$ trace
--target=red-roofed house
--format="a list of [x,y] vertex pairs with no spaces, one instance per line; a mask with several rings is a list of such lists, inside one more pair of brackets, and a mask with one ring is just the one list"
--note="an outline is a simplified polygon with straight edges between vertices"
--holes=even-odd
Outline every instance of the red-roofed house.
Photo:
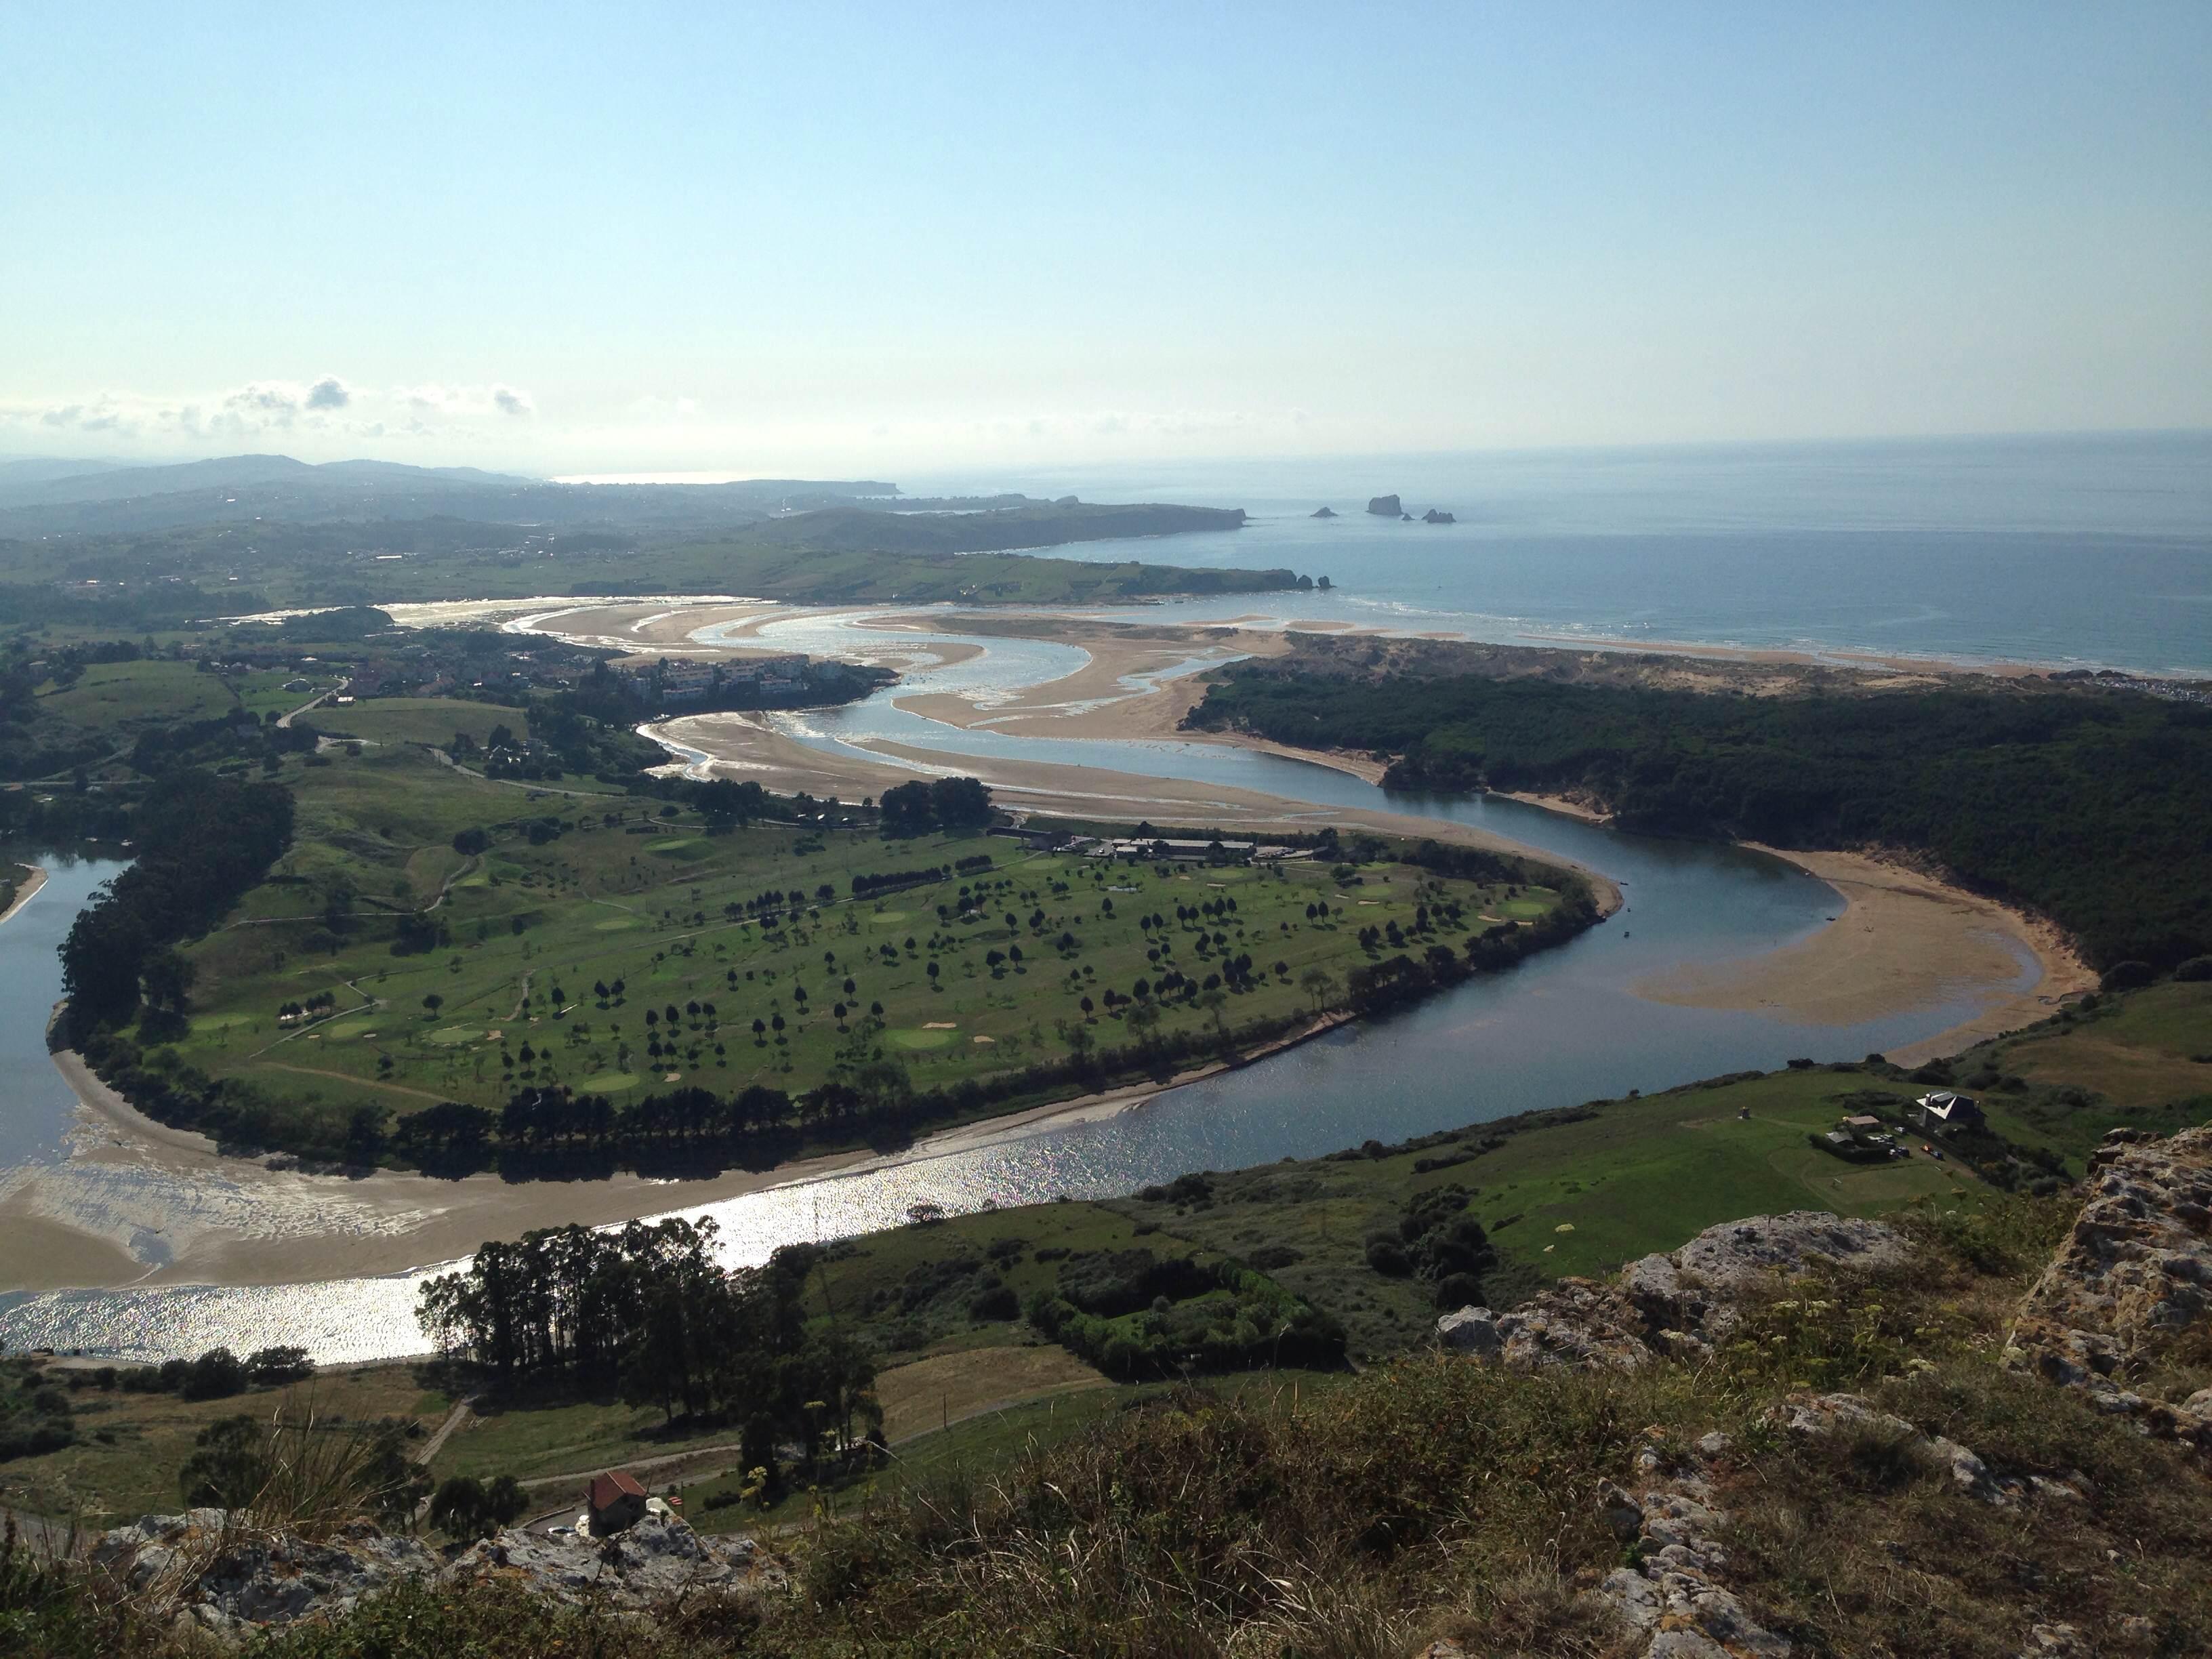
[[593,1477],[586,1493],[590,1530],[595,1535],[603,1536],[630,1527],[643,1516],[646,1510],[646,1492],[639,1482],[627,1472],[615,1471]]

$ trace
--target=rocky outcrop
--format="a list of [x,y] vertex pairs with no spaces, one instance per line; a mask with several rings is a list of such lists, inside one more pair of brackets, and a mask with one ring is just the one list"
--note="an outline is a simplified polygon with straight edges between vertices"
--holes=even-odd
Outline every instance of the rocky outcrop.
[[[1730,1517],[1723,1502],[1738,1451],[1729,1435],[1715,1431],[1683,1450],[1647,1443],[1635,1453],[1632,1487],[1601,1480],[1589,1499],[1629,1563],[1608,1572],[1589,1594],[1611,1614],[1625,1640],[1606,1650],[1624,1659],[1787,1659],[1799,1650],[1790,1638],[1771,1627],[1726,1583],[1731,1556],[1724,1540]],[[1972,1450],[1875,1408],[1860,1395],[1792,1394],[1769,1412],[1770,1422],[1785,1437],[1802,1440],[1870,1432],[1884,1437],[1968,1500],[2004,1508],[2032,1501],[2082,1504],[2086,1482],[2037,1478],[2029,1482],[1997,1480]],[[2036,1626],[2021,1659],[2091,1654],[2069,1626]],[[1423,1649],[1422,1659],[1477,1659],[1468,1646],[1447,1639]]]
[[[1843,1392],[1817,1395],[1794,1393],[1770,1413],[1784,1432],[1803,1440],[1869,1432],[1884,1437],[1928,1468],[1942,1471],[1962,1494],[1977,1501],[2002,1506],[2016,1503],[2030,1488],[2020,1480],[1997,1481],[1979,1456],[1947,1437],[1926,1434],[1905,1419],[1874,1408],[1863,1397]],[[2038,1486],[2051,1489],[2045,1495],[2080,1501],[2083,1492],[2069,1483],[2044,1480]]]
[[1723,1659],[1723,1656],[1784,1659],[1795,1650],[1793,1643],[1762,1625],[1717,1578],[1729,1559],[1719,1535],[1728,1516],[1717,1504],[1711,1468],[1730,1448],[1725,1434],[1706,1435],[1687,1455],[1671,1459],[1654,1446],[1638,1452],[1637,1470],[1648,1485],[1638,1494],[1609,1482],[1601,1486],[1595,1499],[1616,1537],[1630,1548],[1635,1565],[1617,1568],[1601,1582],[1596,1593],[1634,1638],[1628,1652],[1656,1659]]
[[1324,505],[1309,516],[1316,519],[1333,519],[1339,516],[1331,507]]
[[587,1600],[619,1609],[643,1609],[698,1590],[768,1589],[784,1583],[783,1568],[749,1538],[701,1537],[683,1522],[653,1513],[609,1539],[562,1539],[506,1530],[448,1559],[413,1539],[389,1535],[368,1522],[356,1522],[320,1541],[260,1528],[224,1510],[201,1509],[174,1516],[153,1516],[103,1535],[90,1559],[137,1596],[175,1607],[179,1622],[238,1638],[256,1629],[343,1614],[364,1596],[412,1577],[457,1587],[499,1581],[572,1606]]
[[1401,500],[1396,494],[1371,497],[1365,509],[1369,514],[1386,517],[1402,517]]
[[560,1540],[522,1532],[505,1532],[469,1548],[447,1567],[442,1577],[447,1582],[511,1581],[535,1594],[573,1604],[589,1598],[613,1607],[635,1609],[656,1605],[684,1592],[781,1583],[781,1572],[749,1538],[703,1537],[681,1522],[650,1513],[634,1525],[605,1539]]
[[222,1510],[202,1508],[172,1516],[151,1516],[104,1534],[91,1553],[91,1560],[147,1602],[173,1604],[181,1620],[213,1632],[237,1632],[251,1626],[284,1625],[316,1614],[335,1616],[352,1607],[362,1596],[408,1578],[431,1576],[443,1565],[436,1553],[412,1539],[389,1536],[368,1522],[356,1522],[321,1542],[258,1529]]
[[1820,1267],[1844,1265],[1863,1270],[1899,1263],[1906,1253],[1902,1237],[1883,1224],[1812,1211],[1753,1218],[1711,1227],[1674,1252],[1650,1255],[1630,1265],[1608,1283],[1567,1278],[1507,1314],[1470,1306],[1438,1319],[1438,1340],[1452,1350],[1518,1368],[1564,1364],[1586,1369],[1631,1369],[1661,1357],[1695,1358],[1727,1336],[1737,1321],[1735,1303],[1753,1287]]
[[1520,1370],[1560,1364],[1590,1370],[1630,1370],[1651,1361],[1656,1353],[1641,1320],[1615,1287],[1571,1277],[1562,1280],[1519,1309],[1498,1315],[1486,1308],[1468,1307],[1437,1321],[1438,1340],[1454,1351]]
[[2129,1128],[2114,1131],[2089,1160],[2088,1197],[2066,1241],[2023,1302],[2007,1346],[2006,1363],[2086,1393],[2100,1409],[2134,1417],[2152,1434],[2184,1439],[2212,1451],[2212,1388],[2201,1388],[2176,1403],[2147,1398],[2130,1384],[2173,1351],[2212,1310],[2212,1126],[2158,1139]]
[[1449,525],[1456,522],[1454,514],[1432,507],[1422,514],[1422,521],[1432,525]]

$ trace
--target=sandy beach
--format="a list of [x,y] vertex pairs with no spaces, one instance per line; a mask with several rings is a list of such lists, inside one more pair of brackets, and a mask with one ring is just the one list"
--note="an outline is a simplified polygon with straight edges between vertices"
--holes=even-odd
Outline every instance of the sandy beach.
[[[1648,1000],[1678,1006],[1775,1013],[1801,1023],[1842,1027],[1909,1007],[1973,997],[1984,1005],[1971,1019],[1921,1041],[1891,1050],[1889,1058],[1911,1066],[2049,1017],[2064,996],[2095,988],[2097,976],[2049,923],[1902,866],[1857,854],[1791,851],[1759,848],[1832,885],[1842,901],[1836,920],[1804,941],[1740,961],[1656,974],[1632,988]],[[2035,983],[2016,989],[2022,951],[2040,966]]]

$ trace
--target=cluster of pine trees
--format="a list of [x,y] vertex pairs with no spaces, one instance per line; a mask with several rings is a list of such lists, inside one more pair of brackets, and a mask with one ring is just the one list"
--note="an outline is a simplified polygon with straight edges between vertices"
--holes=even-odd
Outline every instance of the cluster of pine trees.
[[1904,849],[1931,858],[1972,887],[2039,910],[2066,927],[2100,968],[2134,960],[2165,969],[2212,951],[2212,708],[2129,691],[1938,690],[1765,698],[1462,675],[1350,682],[1298,673],[1292,660],[1234,669],[1190,718],[1199,727],[1239,727],[1288,744],[1395,754],[1385,787],[1411,790],[1486,788],[1581,793],[1606,805],[1625,827],[1663,833],[1729,836],[1790,848]]
[[419,1291],[418,1324],[441,1352],[481,1365],[500,1389],[566,1385],[588,1395],[614,1389],[628,1402],[658,1407],[668,1416],[717,1417],[738,1429],[746,1467],[776,1471],[782,1447],[798,1444],[809,1458],[855,1447],[881,1418],[872,1397],[875,1367],[870,1349],[843,1331],[808,1330],[802,1292],[820,1253],[813,1245],[785,1246],[758,1267],[724,1269],[714,1222],[672,1219],[601,1232],[574,1225],[483,1245],[465,1269],[429,1280]]

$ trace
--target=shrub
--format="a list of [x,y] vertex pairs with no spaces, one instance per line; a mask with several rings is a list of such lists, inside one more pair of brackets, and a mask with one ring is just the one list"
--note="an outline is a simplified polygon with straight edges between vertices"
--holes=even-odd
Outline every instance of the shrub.
[[1398,1239],[1387,1234],[1378,1234],[1369,1237],[1365,1248],[1365,1259],[1370,1267],[1384,1276],[1396,1278],[1410,1277],[1414,1270],[1411,1256]]
[[247,1365],[225,1346],[210,1350],[191,1363],[179,1382],[177,1390],[184,1400],[198,1401],[222,1398],[242,1392],[248,1384]]
[[2101,975],[2099,989],[2107,993],[2135,988],[2148,984],[2155,977],[2155,970],[2150,963],[2138,960],[2125,960],[2115,963]]
[[314,1374],[315,1366],[305,1348],[279,1346],[257,1350],[245,1362],[246,1382],[254,1386],[278,1386],[306,1380]]
[[1018,1318],[1021,1311],[1019,1301],[1013,1290],[1001,1283],[982,1291],[970,1299],[968,1305],[969,1316],[976,1322],[1009,1321]]
[[433,1525],[453,1539],[466,1540],[487,1537],[519,1519],[528,1505],[527,1494],[512,1475],[503,1474],[486,1484],[467,1476],[450,1477],[439,1487],[429,1505],[428,1516]]

